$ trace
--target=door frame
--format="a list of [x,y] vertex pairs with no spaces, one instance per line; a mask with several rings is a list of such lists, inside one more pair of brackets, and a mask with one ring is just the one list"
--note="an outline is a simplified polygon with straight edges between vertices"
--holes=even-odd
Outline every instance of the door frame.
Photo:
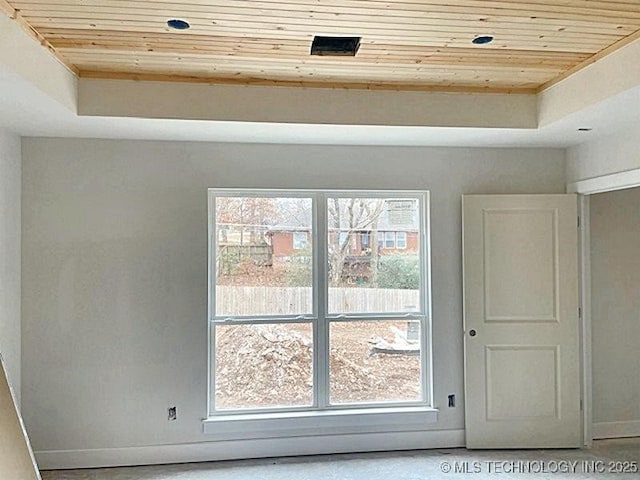
[[593,440],[592,390],[593,381],[592,372],[592,326],[591,303],[591,266],[590,255],[591,251],[590,236],[590,195],[640,187],[640,168],[621,172],[599,176],[567,184],[566,193],[575,193],[579,195],[578,213],[580,218],[579,241],[579,252],[580,300],[581,316],[580,320],[581,340],[581,354],[583,365],[582,371],[583,433],[584,446],[591,447]]

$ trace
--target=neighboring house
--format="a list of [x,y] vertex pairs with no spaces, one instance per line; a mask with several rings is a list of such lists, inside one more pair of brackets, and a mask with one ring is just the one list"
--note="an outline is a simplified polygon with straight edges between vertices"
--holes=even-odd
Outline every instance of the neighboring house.
[[[417,253],[419,249],[418,233],[417,230],[405,229],[406,230],[394,229],[387,229],[383,230],[377,230],[376,235],[378,251],[380,255],[386,255],[396,253]],[[363,256],[370,255],[373,247],[372,242],[373,231],[369,230],[360,230],[353,233],[350,240],[348,237],[348,232],[340,231],[340,245],[349,239],[350,243],[348,247],[348,255],[359,255]],[[335,240],[335,232],[333,237]]]
[[[419,249],[419,238],[418,234],[419,228],[418,208],[414,200],[394,199],[386,199],[381,212],[376,221],[367,221],[364,227],[351,230],[348,225],[340,225],[340,228],[333,228],[330,232],[330,244],[335,244],[336,235],[339,235],[339,244],[341,249],[347,241],[347,256],[366,256],[371,254],[375,246],[380,255],[407,253],[417,253]],[[342,216],[341,223],[345,223]]]
[[266,235],[270,242],[273,248],[274,261],[287,261],[296,256],[304,256],[310,252],[309,248],[311,244],[312,233],[308,228],[300,227],[278,227],[280,228],[270,230]]
[[[339,235],[339,245],[349,242],[347,248],[347,256],[370,256],[373,248],[372,239],[376,238],[379,255],[386,255],[396,253],[417,253],[419,249],[419,221],[416,214],[417,210],[411,202],[390,199],[385,201],[385,207],[377,220],[375,230],[371,221],[365,228],[357,228],[352,231],[348,224],[329,230],[329,245],[335,244],[336,235]],[[302,215],[285,219],[278,225],[271,227],[265,236],[273,247],[273,254],[276,261],[287,261],[290,257],[303,255],[310,245],[312,240],[310,211],[307,215]]]
[[[329,229],[329,253],[344,249],[344,279],[367,279],[373,255],[383,256],[401,254],[417,254],[419,250],[419,220],[417,214],[417,206],[411,201],[400,199],[386,199],[379,215],[373,222],[371,219],[360,222],[365,228],[352,227],[345,221],[346,215],[341,216],[343,225]],[[218,224],[218,249],[220,260],[221,272],[231,272],[236,264],[249,258],[256,264],[270,266],[276,263],[310,260],[313,233],[311,227],[313,217],[309,208],[286,209],[275,221],[265,221],[259,225]]]

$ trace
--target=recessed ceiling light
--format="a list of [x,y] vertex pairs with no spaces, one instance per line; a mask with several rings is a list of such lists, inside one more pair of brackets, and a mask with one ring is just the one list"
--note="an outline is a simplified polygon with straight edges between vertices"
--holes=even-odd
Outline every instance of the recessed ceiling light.
[[583,127],[576,129],[580,132],[587,132],[592,131],[592,128],[588,127]]
[[482,45],[490,43],[494,40],[494,36],[490,36],[486,35],[488,36],[479,36],[473,39],[471,43],[478,45]]
[[178,19],[171,19],[167,21],[167,24],[170,28],[180,30],[185,30],[190,28],[190,24],[184,20]]

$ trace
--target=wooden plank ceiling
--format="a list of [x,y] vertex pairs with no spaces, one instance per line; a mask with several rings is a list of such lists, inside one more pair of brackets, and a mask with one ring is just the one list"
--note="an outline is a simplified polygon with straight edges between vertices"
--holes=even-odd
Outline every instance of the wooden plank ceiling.
[[[417,90],[513,92],[531,92],[539,90],[622,45],[640,37],[640,0],[201,0],[7,0],[0,0],[8,14],[27,26],[68,65],[84,77],[156,79],[162,80]],[[309,56],[313,35],[361,37],[361,45],[356,57]],[[168,19],[184,19],[191,27],[181,31],[168,28]],[[494,36],[492,44],[473,45],[475,36]]]

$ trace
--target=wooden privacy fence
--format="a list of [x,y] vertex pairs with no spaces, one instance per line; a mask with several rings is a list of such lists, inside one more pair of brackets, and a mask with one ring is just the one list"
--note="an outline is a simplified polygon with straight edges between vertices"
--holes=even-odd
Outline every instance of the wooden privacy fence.
[[[311,287],[277,287],[255,286],[216,286],[216,310],[218,316],[261,315],[283,315],[306,314],[312,313],[313,305],[312,291]],[[419,291],[404,289],[343,288],[329,288],[329,312],[340,313],[358,312],[362,313],[375,312],[409,312],[416,311],[419,307]]]

